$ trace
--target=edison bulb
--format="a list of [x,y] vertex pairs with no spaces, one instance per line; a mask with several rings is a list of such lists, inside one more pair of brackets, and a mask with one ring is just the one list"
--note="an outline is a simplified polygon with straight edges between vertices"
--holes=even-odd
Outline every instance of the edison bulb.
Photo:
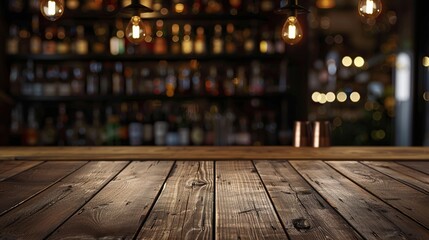
[[64,1],[62,0],[41,0],[40,3],[40,10],[43,16],[49,20],[51,21],[55,21],[56,20],[62,16],[64,12]]
[[138,44],[142,42],[144,39],[146,35],[146,32],[144,28],[143,22],[142,22],[140,17],[138,16],[133,16],[127,26],[125,31],[126,37],[130,42],[134,44]]
[[285,42],[290,45],[293,45],[297,43],[301,40],[303,36],[302,29],[299,23],[297,18],[294,16],[289,16],[283,26],[282,31],[282,37]]
[[382,8],[381,0],[359,0],[358,7],[358,11],[361,16],[367,18],[375,18],[381,14]]

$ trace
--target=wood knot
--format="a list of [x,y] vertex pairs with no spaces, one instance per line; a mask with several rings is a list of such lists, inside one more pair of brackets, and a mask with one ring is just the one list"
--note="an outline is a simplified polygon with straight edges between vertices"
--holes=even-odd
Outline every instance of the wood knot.
[[307,219],[303,218],[299,218],[297,219],[293,219],[292,221],[294,228],[301,232],[305,231],[311,228],[310,223]]

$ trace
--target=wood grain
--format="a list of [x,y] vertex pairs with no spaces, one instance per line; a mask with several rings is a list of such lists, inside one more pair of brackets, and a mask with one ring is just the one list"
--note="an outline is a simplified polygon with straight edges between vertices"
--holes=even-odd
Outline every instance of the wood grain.
[[429,175],[429,161],[424,162],[408,161],[400,161],[399,164],[406,166]]
[[421,192],[385,175],[366,166],[358,162],[346,161],[348,162],[327,162],[332,166],[346,176],[351,179],[365,189],[395,208],[424,225],[429,229],[429,195]]
[[289,159],[298,160],[356,160],[360,159],[367,160],[429,160],[429,147],[336,147],[316,148],[308,147],[298,148],[286,146],[221,146],[217,147],[213,146],[203,147],[160,147],[152,146],[148,147],[144,146],[140,147],[100,147],[8,147],[0,148],[0,160],[106,160],[195,160],[199,161],[204,160],[252,160],[256,159],[261,160],[268,160],[272,159],[279,160]]
[[145,161],[147,162],[133,162],[128,166],[92,199],[71,218],[60,227],[49,239],[64,239],[68,238],[91,239],[132,239],[139,229],[142,221],[145,219],[151,207],[162,187],[174,162],[163,161],[161,162]]
[[5,180],[5,181],[0,182],[0,216],[9,210],[21,204],[36,194],[41,192],[85,164],[87,162],[81,161],[70,161],[68,162],[46,162]]
[[429,239],[429,231],[417,223],[398,211],[372,195],[321,161],[307,162],[309,161],[291,161],[292,166],[322,195],[329,204],[333,207],[366,239]]
[[404,166],[393,162],[379,162],[365,161],[364,164],[397,180],[403,183],[413,187],[429,195],[429,175],[425,174],[421,172]]
[[22,204],[19,208],[15,208],[4,215],[0,217],[0,239],[41,239],[45,237],[53,231],[59,226],[70,216],[82,206],[120,171],[126,166],[127,162],[90,162],[75,172],[40,194]]
[[214,193],[213,184],[214,173],[213,162],[208,161],[202,162],[177,162],[172,171],[161,194],[143,227],[137,239],[212,239],[213,215],[213,191]]
[[24,171],[38,165],[42,163],[41,161],[0,161],[0,181],[2,181],[6,179]]
[[276,209],[291,239],[362,239],[334,209],[299,175],[286,161],[255,161],[256,168],[266,187]]
[[215,223],[216,227],[216,239],[287,239],[286,234],[279,220],[262,183],[251,161],[229,161],[227,162],[216,162],[216,187],[215,191],[216,201],[215,207],[216,217]]

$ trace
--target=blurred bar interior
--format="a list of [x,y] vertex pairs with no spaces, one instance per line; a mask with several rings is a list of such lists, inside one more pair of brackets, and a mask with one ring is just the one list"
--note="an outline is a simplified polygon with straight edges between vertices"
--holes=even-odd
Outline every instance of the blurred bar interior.
[[[399,145],[429,145],[429,26],[428,1],[414,0],[302,0],[298,3],[310,12],[296,15],[300,25],[282,27],[290,15],[275,14],[283,5],[299,2],[268,0],[140,0],[141,4],[153,9],[154,13],[141,13],[141,25],[127,27],[130,18],[121,15],[119,11],[133,2],[124,0],[43,0],[47,4],[64,4],[64,14],[54,21],[46,19],[41,13],[38,0],[1,0],[0,33],[0,145],[60,146],[74,145],[292,145],[294,121],[329,122],[330,145]],[[381,14],[375,18],[362,17],[358,12],[358,5],[366,10],[382,2]],[[287,44],[287,36],[293,45]]]

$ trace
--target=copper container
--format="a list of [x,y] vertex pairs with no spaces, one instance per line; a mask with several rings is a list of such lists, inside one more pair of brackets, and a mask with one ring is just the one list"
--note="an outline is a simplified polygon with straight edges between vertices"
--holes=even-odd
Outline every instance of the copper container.
[[329,121],[316,121],[313,123],[312,130],[312,146],[317,148],[320,147],[326,147],[331,146],[331,125]]
[[311,125],[309,121],[295,121],[294,125],[293,138],[293,146],[296,147],[302,147],[311,146],[312,137],[311,136],[312,132],[311,127]]

